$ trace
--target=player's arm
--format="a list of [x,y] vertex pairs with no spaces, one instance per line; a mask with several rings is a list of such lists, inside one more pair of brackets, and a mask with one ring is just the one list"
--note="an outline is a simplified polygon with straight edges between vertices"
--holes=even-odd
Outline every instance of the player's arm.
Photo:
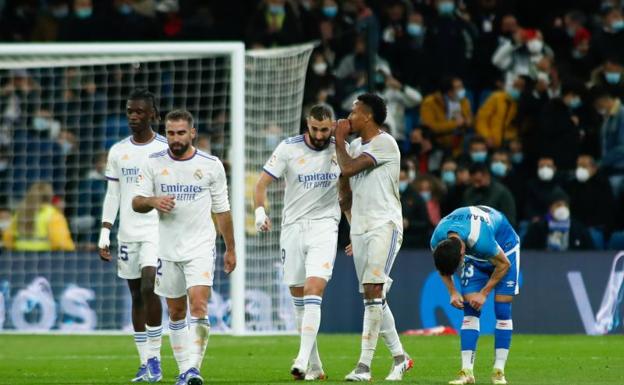
[[352,204],[352,193],[349,182],[349,178],[344,176],[340,176],[338,184],[339,190],[339,202],[341,210],[346,214],[349,224],[351,217],[350,212]]
[[489,280],[479,293],[472,295],[469,302],[473,308],[480,311],[490,293],[506,274],[511,266],[510,262],[502,250],[503,249],[498,248],[498,253],[492,258],[490,258],[490,262],[495,266],[495,268]]
[[342,176],[349,178],[365,170],[376,166],[376,162],[374,158],[366,153],[362,154],[356,158],[352,158],[349,154],[346,147],[346,138],[349,134],[351,129],[351,123],[345,119],[339,119],[336,124],[335,136],[336,140],[336,153]]
[[174,196],[155,196],[153,179],[151,171],[148,165],[145,165],[139,176],[137,184],[137,195],[133,197],[132,204],[132,208],[135,212],[142,213],[147,213],[154,209],[155,209],[163,213],[170,213],[175,206]]
[[215,213],[218,228],[224,240],[226,249],[224,253],[224,271],[228,274],[234,270],[236,266],[236,260],[235,245],[233,225],[231,211],[229,211],[219,213]]
[[490,261],[495,267],[493,272],[485,286],[482,288],[481,292],[486,298],[494,288],[503,278],[507,273],[511,266],[511,264],[509,260],[500,247],[497,255],[490,259]]
[[119,181],[109,177],[107,185],[107,191],[104,199],[102,211],[102,224],[98,243],[99,255],[102,260],[107,261],[111,261],[111,256],[109,248],[110,246],[110,234],[120,206],[120,190]]
[[275,178],[263,170],[256,184],[255,189],[254,197],[255,219],[256,230],[262,232],[271,231],[271,222],[265,211],[267,188]]
[[447,276],[440,274],[442,280],[449,294],[450,298],[450,304],[455,307],[459,309],[464,309],[463,301],[463,297],[457,290],[454,283],[454,276],[452,275]]

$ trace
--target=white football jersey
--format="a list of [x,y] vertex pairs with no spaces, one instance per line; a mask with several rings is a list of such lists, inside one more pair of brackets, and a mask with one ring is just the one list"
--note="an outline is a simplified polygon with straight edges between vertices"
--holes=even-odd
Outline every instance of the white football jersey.
[[301,219],[318,219],[331,218],[339,222],[341,214],[338,199],[338,181],[341,173],[336,156],[334,139],[332,138],[328,147],[322,150],[315,149],[306,143],[302,134],[282,141],[277,147],[271,157],[266,163],[263,170],[277,180],[283,176],[285,180],[285,188],[284,207],[282,215],[282,225],[293,223]]
[[137,195],[146,197],[170,195],[175,197],[175,206],[169,214],[159,213],[159,259],[177,262],[189,260],[207,254],[212,254],[216,236],[216,232],[211,214],[230,211],[226,177],[224,167],[218,158],[197,150],[191,158],[184,160],[174,160],[167,149],[151,155],[145,164],[138,179]]
[[391,135],[384,132],[376,136],[368,142],[364,143],[360,137],[351,142],[349,150],[351,157],[356,158],[362,154],[369,156],[375,161],[375,166],[365,170],[350,178],[350,185],[352,190],[351,229],[351,234],[362,234],[390,222],[394,223],[399,231],[402,232],[402,212],[399,193],[400,153],[397,143]]
[[108,180],[119,182],[120,199],[118,239],[123,242],[139,242],[154,238],[157,230],[158,217],[154,212],[147,215],[134,212],[132,208],[132,200],[135,195],[137,179],[143,164],[151,154],[168,148],[167,141],[163,136],[157,134],[151,142],[141,144],[135,143],[131,137],[126,138],[113,145],[109,151],[105,175]]

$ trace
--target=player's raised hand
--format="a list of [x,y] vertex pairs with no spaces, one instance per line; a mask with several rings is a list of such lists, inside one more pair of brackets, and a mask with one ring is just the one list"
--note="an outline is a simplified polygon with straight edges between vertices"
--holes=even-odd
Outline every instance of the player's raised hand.
[[480,311],[484,304],[486,300],[486,296],[481,293],[476,293],[472,295],[471,296],[468,302],[469,302],[470,306],[474,308],[475,310]]
[[270,218],[266,214],[264,207],[260,206],[255,210],[255,224],[257,232],[266,232],[270,231],[272,226]]
[[353,254],[352,243],[349,243],[345,248],[345,252],[347,256],[351,256],[352,258]]
[[347,119],[340,119],[336,121],[336,126],[334,132],[335,138],[343,140],[350,134],[351,130],[351,124],[349,120]]
[[99,255],[101,260],[108,262],[111,260],[111,256],[109,248],[110,244],[110,229],[107,228],[102,226],[98,242]]
[[151,197],[152,201],[151,203],[154,208],[159,211],[163,213],[170,213],[175,206],[175,200],[174,196],[161,196],[159,197]]
[[236,265],[236,255],[235,251],[230,250],[226,250],[224,254],[224,270],[226,274],[230,274],[235,269]]
[[455,292],[451,294],[450,303],[452,306],[458,309],[463,309],[464,307],[464,303],[463,305],[464,300],[461,294],[457,292]]

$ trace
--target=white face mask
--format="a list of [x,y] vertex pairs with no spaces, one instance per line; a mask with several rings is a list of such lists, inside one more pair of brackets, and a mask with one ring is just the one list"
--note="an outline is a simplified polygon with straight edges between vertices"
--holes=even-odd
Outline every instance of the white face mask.
[[416,177],[416,171],[414,170],[409,170],[408,173],[408,180],[410,183],[414,181]]
[[317,62],[313,64],[312,68],[315,74],[320,75],[324,75],[327,69],[327,63],[325,62]]
[[554,175],[554,169],[548,166],[543,166],[545,167],[540,167],[538,170],[538,177],[543,181],[549,181],[553,179]]
[[590,173],[588,169],[583,167],[578,167],[576,170],[575,175],[578,181],[582,183],[586,182],[590,177]]
[[541,40],[537,39],[533,39],[528,42],[527,43],[527,47],[529,51],[533,54],[536,54],[541,52],[543,48],[543,43]]
[[561,206],[557,208],[556,208],[553,213],[553,218],[558,221],[564,221],[568,220],[570,216],[570,212],[568,207],[566,206]]

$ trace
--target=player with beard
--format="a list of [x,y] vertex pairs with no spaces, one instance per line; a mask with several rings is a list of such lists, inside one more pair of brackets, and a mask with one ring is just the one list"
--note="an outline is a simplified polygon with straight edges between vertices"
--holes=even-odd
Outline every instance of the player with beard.
[[291,374],[297,379],[315,380],[325,378],[316,342],[321,316],[321,303],[324,290],[331,277],[336,254],[338,230],[341,213],[338,196],[340,172],[335,153],[335,141],[333,137],[334,115],[330,106],[321,104],[312,107],[307,118],[307,130],[304,134],[286,139],[279,144],[265,165],[256,186],[254,199],[256,229],[261,232],[269,232],[273,226],[266,212],[266,189],[273,181],[283,177],[285,181],[285,192],[280,241],[285,283],[289,286],[293,299],[298,329],[300,333],[300,345],[299,352],[291,368]]
[[100,258],[106,261],[111,261],[110,244],[110,233],[118,212],[120,213],[118,240],[117,272],[119,277],[127,280],[132,300],[132,319],[135,341],[140,357],[140,367],[132,382],[148,381],[152,382],[159,381],[162,377],[160,362],[160,352],[162,337],[161,315],[162,311],[160,299],[154,292],[154,284],[156,272],[158,239],[156,233],[158,225],[158,217],[155,212],[145,215],[136,214],[131,207],[137,180],[141,167],[150,154],[167,148],[166,139],[152,130],[151,125],[159,120],[154,95],[145,89],[137,89],[129,96],[126,106],[126,114],[132,135],[113,145],[109,151],[105,175],[108,180],[107,192],[103,203],[102,226],[98,243]]
[[[138,179],[138,189],[132,203],[133,210],[143,214],[158,211],[160,241],[158,266],[156,277],[155,292],[166,298],[169,312],[170,341],[180,372],[176,385],[200,385],[204,382],[199,372],[208,341],[210,326],[208,314],[208,303],[213,282],[216,253],[216,229],[211,218],[213,213],[223,238],[226,249],[224,255],[224,271],[228,274],[235,269],[236,261],[235,247],[225,171],[219,159],[195,148],[192,143],[196,135],[192,114],[183,110],[176,110],[166,114],[166,135],[169,149],[152,154],[144,166]],[[187,294],[190,307],[190,327],[187,328]]]

